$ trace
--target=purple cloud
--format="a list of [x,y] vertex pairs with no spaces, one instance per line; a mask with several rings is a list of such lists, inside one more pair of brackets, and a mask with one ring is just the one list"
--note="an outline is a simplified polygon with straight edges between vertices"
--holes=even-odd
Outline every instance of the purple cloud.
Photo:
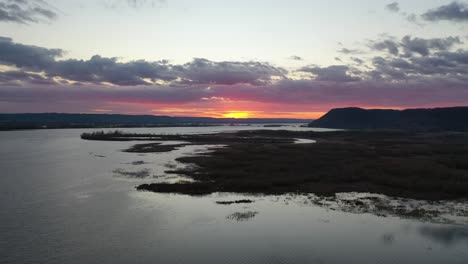
[[[122,62],[115,58],[108,58],[97,55],[88,60],[60,59],[64,52],[59,49],[49,49],[15,43],[9,38],[0,38],[0,64],[12,68],[0,72],[0,111],[35,111],[39,109],[50,109],[51,102],[58,107],[72,105],[78,110],[80,106],[98,109],[103,105],[168,105],[181,107],[195,103],[200,107],[216,103],[206,98],[223,99],[218,102],[247,102],[251,105],[260,104],[291,105],[304,111],[313,108],[327,109],[340,106],[383,107],[422,107],[466,104],[468,100],[468,51],[453,49],[461,41],[457,38],[426,39],[406,37],[399,41],[388,39],[400,51],[395,54],[388,45],[371,46],[372,49],[384,51],[385,55],[368,59],[351,57],[352,64],[333,65],[325,67],[315,66],[303,67],[291,73],[282,68],[263,62],[240,62],[232,61],[216,62],[200,58],[184,64],[177,65],[162,61],[151,62],[142,60]],[[293,74],[301,73],[308,76],[301,79],[289,77]]]

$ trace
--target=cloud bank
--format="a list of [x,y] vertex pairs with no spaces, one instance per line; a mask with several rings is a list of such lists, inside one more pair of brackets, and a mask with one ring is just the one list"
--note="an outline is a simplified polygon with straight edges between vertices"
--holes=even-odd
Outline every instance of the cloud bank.
[[423,38],[408,35],[401,38],[388,37],[372,40],[357,53],[344,53],[340,64],[327,66],[307,65],[290,71],[266,62],[252,61],[213,61],[203,58],[196,58],[184,64],[173,64],[168,61],[149,61],[143,60],[127,61],[95,55],[86,60],[62,59],[66,51],[16,43],[12,38],[0,37],[0,112],[42,112],[47,110],[56,111],[51,105],[63,110],[83,112],[110,107],[119,112],[143,112],[156,109],[161,113],[178,112],[193,115],[208,115],[193,109],[213,109],[217,111],[240,108],[255,112],[268,111],[299,113],[324,112],[334,107],[356,106],[367,107],[424,107],[465,105],[468,101],[468,51],[459,47],[464,43],[459,37]]
[[24,24],[36,23],[45,22],[49,22],[56,19],[58,15],[48,3],[43,0],[4,0],[0,2],[0,22],[6,22]]
[[443,20],[447,21],[464,22],[468,22],[468,4],[460,2],[455,1],[447,5],[443,5],[434,9],[428,11],[421,16],[428,21],[443,21]]

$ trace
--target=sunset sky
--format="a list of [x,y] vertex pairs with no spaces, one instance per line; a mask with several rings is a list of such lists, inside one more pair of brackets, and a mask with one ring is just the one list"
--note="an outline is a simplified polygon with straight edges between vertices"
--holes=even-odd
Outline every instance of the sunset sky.
[[354,106],[369,108],[412,108],[468,105],[468,1],[416,0],[398,2],[377,0],[248,0],[228,1],[208,0],[0,0],[0,113],[46,112],[143,114],[180,116],[317,118],[332,108]]

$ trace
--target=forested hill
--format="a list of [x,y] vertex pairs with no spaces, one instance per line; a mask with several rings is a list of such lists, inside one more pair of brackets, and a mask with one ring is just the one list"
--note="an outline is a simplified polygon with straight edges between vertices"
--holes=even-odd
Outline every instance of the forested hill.
[[449,108],[419,109],[397,110],[391,110],[377,109],[369,110],[358,108],[346,108],[334,109],[329,112],[318,120],[312,122],[309,126],[314,127],[336,128],[343,129],[404,129],[427,130],[468,130],[468,107],[453,107]]

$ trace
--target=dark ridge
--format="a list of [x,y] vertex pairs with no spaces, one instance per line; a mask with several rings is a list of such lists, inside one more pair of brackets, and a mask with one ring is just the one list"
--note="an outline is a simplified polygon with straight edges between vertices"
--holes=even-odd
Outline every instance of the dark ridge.
[[418,109],[396,110],[387,110],[379,109],[367,110],[359,108],[349,108],[333,109],[321,118],[309,124],[310,127],[319,127],[343,129],[394,129],[417,130],[439,130],[444,131],[448,130],[457,131],[468,131],[468,107],[452,107],[450,108]]
[[76,114],[54,113],[42,113],[40,114],[0,114],[0,130],[27,129],[60,128],[108,128],[131,127],[153,127],[176,126],[211,126],[223,124],[244,124],[267,123],[308,123],[312,120],[296,119],[270,119],[256,118],[244,119],[222,118],[196,117],[180,117],[162,116],[140,115],[97,114]]

